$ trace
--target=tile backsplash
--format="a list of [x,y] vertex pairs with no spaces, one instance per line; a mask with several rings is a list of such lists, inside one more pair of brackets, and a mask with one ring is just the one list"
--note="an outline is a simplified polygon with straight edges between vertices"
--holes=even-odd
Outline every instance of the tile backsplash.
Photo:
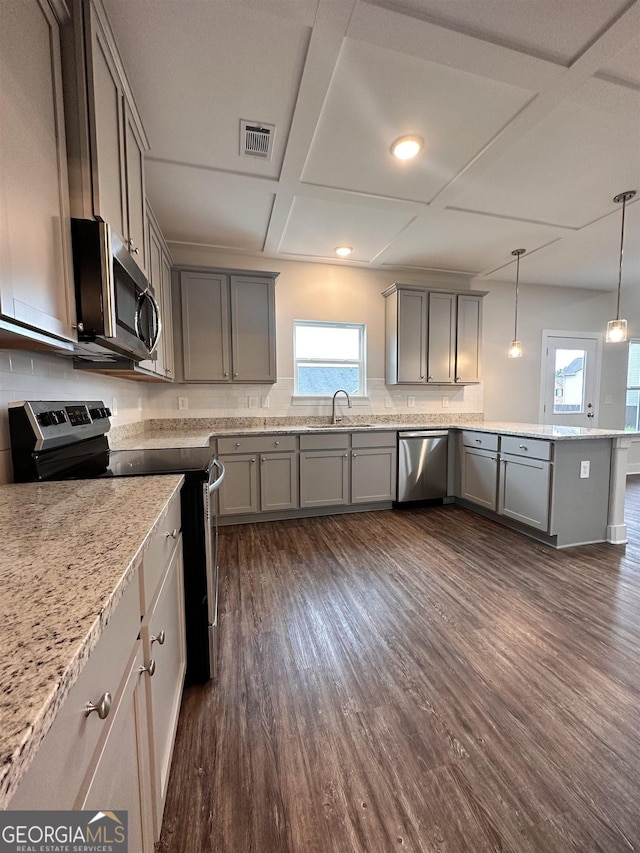
[[74,370],[71,358],[16,350],[1,350],[0,355],[0,483],[12,482],[7,406],[13,401],[47,399],[54,400],[101,399],[115,412],[112,422],[116,425],[142,420],[148,407],[149,388],[146,384],[113,378],[90,372]]
[[[15,350],[1,350],[0,355],[0,483],[12,482],[7,407],[9,402],[28,399],[72,400],[77,399],[101,399],[113,410],[112,425],[120,429],[130,424],[128,431],[135,431],[135,424],[148,419],[233,418],[244,417],[273,418],[304,418],[331,415],[331,401],[293,397],[293,378],[283,377],[274,385],[209,385],[151,384],[118,379],[87,371],[75,371],[70,358]],[[352,416],[381,415],[441,415],[444,419],[460,414],[475,414],[483,412],[483,385],[457,386],[417,386],[387,387],[383,379],[369,378],[366,398],[353,398]],[[340,396],[336,407],[342,416],[347,413],[346,399]]]

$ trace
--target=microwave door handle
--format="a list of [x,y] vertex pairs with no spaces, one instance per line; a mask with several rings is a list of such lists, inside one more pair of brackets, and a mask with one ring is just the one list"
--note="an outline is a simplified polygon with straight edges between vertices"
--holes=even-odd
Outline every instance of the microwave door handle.
[[[134,320],[135,333],[148,349],[150,354],[154,351],[157,345],[161,331],[161,319],[158,305],[153,295],[149,290],[145,290],[139,296],[136,308]],[[140,323],[140,319],[143,306],[147,299],[150,304],[155,317],[155,332],[149,341],[146,340]]]

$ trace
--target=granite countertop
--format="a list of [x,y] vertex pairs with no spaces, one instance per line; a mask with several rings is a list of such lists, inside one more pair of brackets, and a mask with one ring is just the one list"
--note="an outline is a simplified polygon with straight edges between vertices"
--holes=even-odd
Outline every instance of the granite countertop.
[[183,483],[182,475],[5,485],[0,486],[0,535],[3,545],[0,557],[0,647],[2,651],[0,678],[3,688],[0,703],[0,808],[5,808],[61,706],[140,563],[147,542],[165,514],[168,503]]
[[[140,449],[156,449],[176,447],[207,447],[214,438],[233,435],[302,434],[330,432],[332,427],[328,422],[318,423],[316,418],[287,423],[282,423],[276,419],[240,419],[234,424],[231,419],[211,420],[199,419],[173,419],[148,421],[145,430],[128,436],[119,432],[110,437],[110,446],[115,450]],[[505,422],[490,422],[473,418],[452,420],[431,416],[427,421],[405,422],[386,420],[378,416],[370,416],[367,420],[347,421],[333,428],[337,431],[416,430],[443,429],[463,429],[550,440],[568,440],[598,438],[609,438],[634,435],[620,430],[608,430],[566,426]]]

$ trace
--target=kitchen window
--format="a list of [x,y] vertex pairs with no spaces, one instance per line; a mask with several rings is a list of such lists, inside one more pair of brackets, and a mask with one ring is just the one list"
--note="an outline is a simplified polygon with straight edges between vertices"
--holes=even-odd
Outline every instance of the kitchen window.
[[629,348],[626,401],[625,418],[625,431],[640,431],[640,340],[630,340]]
[[365,395],[365,340],[366,328],[365,324],[306,321],[295,320],[294,325],[294,358],[295,396],[331,397],[338,389],[344,389],[352,396],[361,397]]

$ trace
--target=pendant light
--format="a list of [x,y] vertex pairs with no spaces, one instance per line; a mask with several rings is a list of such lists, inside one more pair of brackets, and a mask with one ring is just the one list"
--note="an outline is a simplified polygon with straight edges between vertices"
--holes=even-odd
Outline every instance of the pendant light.
[[636,190],[631,191],[626,191],[615,196],[612,200],[616,203],[622,203],[621,237],[620,242],[618,279],[616,319],[608,321],[606,332],[606,342],[610,343],[623,342],[627,340],[627,319],[620,319],[620,309],[621,287],[622,265],[626,203],[636,195]]
[[517,258],[516,280],[515,314],[514,331],[514,338],[511,342],[509,347],[508,354],[508,358],[520,358],[523,354],[522,344],[518,339],[518,306],[519,284],[519,270],[520,256],[524,254],[527,251],[524,249],[516,249],[510,253]]

